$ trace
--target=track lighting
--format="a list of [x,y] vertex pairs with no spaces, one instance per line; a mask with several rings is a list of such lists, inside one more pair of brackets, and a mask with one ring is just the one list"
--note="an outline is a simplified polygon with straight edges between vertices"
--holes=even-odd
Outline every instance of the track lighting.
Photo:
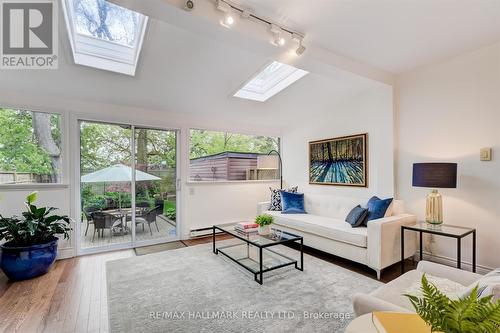
[[303,46],[302,42],[304,37],[296,33],[293,33],[292,35],[292,39],[297,42],[297,48],[295,51],[295,52],[298,56],[302,55],[305,51],[306,50],[305,46]]
[[274,24],[271,24],[271,31],[274,35],[274,37],[273,44],[277,46],[281,46],[285,45],[286,41],[283,37],[282,34],[283,30],[278,26]]
[[259,22],[260,23],[270,26],[270,30],[273,34],[272,44],[276,46],[281,47],[285,45],[287,40],[283,35],[291,36],[291,39],[297,43],[297,48],[295,49],[295,53],[300,56],[307,50],[303,44],[304,35],[283,26],[276,24],[269,20],[258,16],[251,10],[235,4],[229,0],[216,0],[216,9],[224,13],[224,17],[220,20],[220,24],[229,29],[236,21],[234,14],[239,14],[241,18]]
[[217,9],[225,13],[224,18],[220,20],[220,24],[227,28],[229,28],[233,25],[235,21],[234,18],[231,13],[232,9],[230,5],[224,1],[221,0],[217,0],[216,5],[217,5]]

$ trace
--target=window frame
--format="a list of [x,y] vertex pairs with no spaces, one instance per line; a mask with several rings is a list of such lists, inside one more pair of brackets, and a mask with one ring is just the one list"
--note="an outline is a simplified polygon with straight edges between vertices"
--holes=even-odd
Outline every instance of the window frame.
[[60,116],[61,132],[61,144],[60,148],[62,157],[60,182],[56,183],[34,183],[12,184],[0,184],[0,190],[27,190],[50,189],[68,189],[70,186],[68,176],[69,176],[70,162],[70,158],[68,149],[69,145],[69,118],[66,112],[58,109],[45,108],[41,109],[37,107],[13,105],[8,103],[2,103],[0,107],[5,108],[40,113],[56,114]]
[[[291,86],[298,81],[309,74],[309,72],[291,65],[278,61],[270,61],[263,66],[253,75],[240,86],[232,95],[234,97],[246,100],[261,102],[265,102]],[[265,90],[261,92],[246,87],[267,69],[275,63],[286,66],[292,71],[285,75],[278,73],[281,77],[271,77],[266,83]]]
[[[203,180],[199,181],[191,180],[190,175],[190,166],[191,140],[191,130],[197,130],[215,132],[225,132],[234,134],[238,134],[252,136],[263,136],[274,137],[278,139],[278,147],[277,151],[282,155],[282,140],[281,136],[277,134],[261,133],[250,132],[235,130],[218,129],[198,127],[187,127],[186,130],[187,150],[186,155],[186,184],[190,186],[195,185],[211,185],[218,184],[222,185],[226,184],[241,184],[264,183],[273,183],[280,182],[280,178],[272,179],[250,180]],[[282,170],[278,168],[280,175]]]
[[76,32],[74,21],[74,17],[73,0],[62,0],[63,8],[68,35],[75,64],[81,65],[128,75],[135,76],[135,74],[147,27],[149,17],[140,13],[140,20],[134,47],[111,41],[106,41],[95,37],[89,36]]

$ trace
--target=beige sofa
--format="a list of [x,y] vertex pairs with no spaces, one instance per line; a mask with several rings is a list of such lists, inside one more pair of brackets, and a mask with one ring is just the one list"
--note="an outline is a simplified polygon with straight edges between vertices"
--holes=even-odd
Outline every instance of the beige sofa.
[[[275,224],[286,231],[303,236],[305,245],[341,257],[366,265],[375,270],[379,279],[382,269],[401,260],[400,230],[402,225],[407,225],[415,223],[417,218],[413,215],[404,213],[404,203],[400,200],[394,200],[385,217],[370,221],[367,227],[352,228],[350,224],[345,222],[345,218],[352,208],[359,204],[365,205],[368,199],[349,198],[305,193],[305,209],[308,214],[283,214],[279,211],[269,211],[269,202],[259,203],[257,209],[259,214],[266,213],[275,216]],[[405,238],[405,257],[411,257],[415,252],[416,248],[414,235],[408,234]]]
[[449,296],[451,296],[447,291],[451,292],[452,289],[448,280],[455,283],[464,288],[472,286],[482,277],[482,275],[439,264],[426,261],[420,261],[416,270],[409,271],[396,279],[380,287],[369,294],[356,294],[353,299],[353,307],[357,316],[377,311],[415,312],[409,300],[403,294],[409,293],[414,294],[410,291],[420,288],[422,275],[425,273],[428,278],[433,277],[441,278],[446,280],[431,281],[442,291]]

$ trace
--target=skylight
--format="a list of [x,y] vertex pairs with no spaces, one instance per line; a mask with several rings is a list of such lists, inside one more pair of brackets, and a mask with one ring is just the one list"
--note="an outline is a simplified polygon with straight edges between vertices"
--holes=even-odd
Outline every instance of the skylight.
[[236,97],[263,102],[289,86],[304,76],[308,74],[308,72],[289,65],[274,61],[273,61],[259,73],[251,79],[239,90],[233,95]]
[[64,0],[63,5],[72,49],[75,63],[83,65],[116,72],[131,75],[135,75],[136,66],[141,48],[148,17],[104,0]]

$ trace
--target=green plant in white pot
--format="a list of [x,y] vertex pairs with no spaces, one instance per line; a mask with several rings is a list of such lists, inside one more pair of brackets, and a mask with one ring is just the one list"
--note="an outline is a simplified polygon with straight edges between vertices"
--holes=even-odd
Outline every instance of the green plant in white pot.
[[274,217],[268,214],[261,214],[256,217],[255,222],[255,223],[259,225],[258,232],[261,235],[268,235],[272,232],[271,231],[270,225],[274,222]]

